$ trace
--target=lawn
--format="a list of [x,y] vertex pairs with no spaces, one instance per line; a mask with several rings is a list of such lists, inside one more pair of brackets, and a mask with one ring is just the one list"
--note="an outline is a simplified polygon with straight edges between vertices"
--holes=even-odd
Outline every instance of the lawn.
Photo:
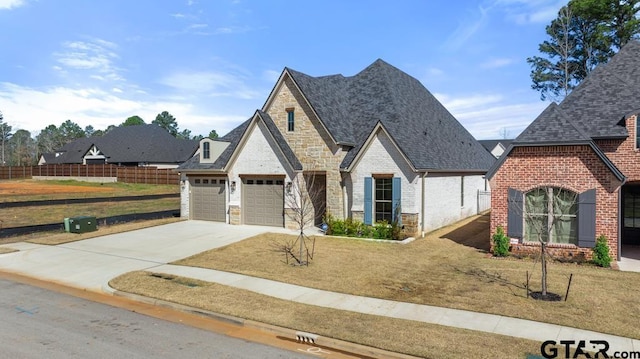
[[173,302],[214,312],[252,320],[338,339],[401,353],[427,358],[525,358],[527,353],[540,354],[540,342],[505,336],[405,320],[356,313],[295,303],[227,286],[178,277],[173,280],[167,280],[153,276],[148,272],[132,272],[114,279],[110,282],[111,286],[120,290]]
[[426,304],[495,314],[563,325],[640,339],[640,329],[637,325],[637,314],[640,310],[640,274],[616,271],[592,266],[551,262],[549,266],[549,290],[565,296],[569,275],[574,274],[568,301],[554,302],[537,301],[527,297],[524,288],[527,271],[531,274],[532,290],[539,290],[540,266],[535,260],[501,259],[490,258],[486,253],[488,245],[488,215],[470,218],[453,226],[441,229],[406,245],[370,242],[353,239],[317,237],[315,258],[309,267],[291,267],[283,263],[283,255],[273,250],[273,243],[283,240],[283,235],[267,234],[251,238],[229,246],[205,252],[179,261],[173,264],[203,267],[239,273],[337,292],[422,304]]
[[84,198],[105,197],[116,197],[136,195],[146,195],[179,193],[179,186],[175,185],[161,185],[141,184],[123,183],[119,182],[113,183],[97,183],[69,180],[35,181],[37,180],[4,180],[0,182],[0,202],[12,202],[59,199]]

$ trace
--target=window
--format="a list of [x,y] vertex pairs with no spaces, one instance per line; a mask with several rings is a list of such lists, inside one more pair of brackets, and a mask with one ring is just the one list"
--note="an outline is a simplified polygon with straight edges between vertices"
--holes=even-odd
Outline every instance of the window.
[[375,220],[376,222],[385,220],[389,223],[391,223],[393,219],[392,192],[392,178],[375,178]]
[[577,194],[571,191],[559,188],[545,187],[547,188],[538,188],[527,192],[524,196],[524,241],[536,242],[540,239],[545,242],[550,243],[578,244],[578,220],[577,216],[578,204],[578,198]]
[[636,142],[635,147],[636,149],[640,149],[640,136],[638,132],[638,131],[640,128],[640,116],[636,116],[636,122],[635,126],[636,134]]
[[294,109],[291,108],[286,110],[287,112],[287,127],[289,132],[295,131],[294,130],[295,126]]
[[210,157],[210,143],[208,142],[204,142],[203,145],[203,158],[205,159],[209,159]]
[[401,224],[401,178],[390,175],[376,175],[373,177],[364,177],[364,214],[364,224],[371,225],[380,220],[386,220],[390,223],[396,220]]

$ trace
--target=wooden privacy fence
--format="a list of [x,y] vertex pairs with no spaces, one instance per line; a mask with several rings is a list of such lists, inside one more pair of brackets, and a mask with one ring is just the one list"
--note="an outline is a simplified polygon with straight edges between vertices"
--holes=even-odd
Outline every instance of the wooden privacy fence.
[[0,180],[7,179],[29,179],[35,176],[64,177],[116,177],[118,182],[133,183],[156,184],[179,184],[180,175],[172,169],[160,169],[156,167],[132,167],[118,166],[110,164],[87,165],[75,164],[55,164],[53,165],[31,166],[0,166]]

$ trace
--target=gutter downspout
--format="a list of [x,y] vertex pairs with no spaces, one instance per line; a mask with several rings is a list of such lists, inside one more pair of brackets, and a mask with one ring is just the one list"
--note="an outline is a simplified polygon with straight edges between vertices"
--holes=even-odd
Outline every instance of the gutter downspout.
[[421,232],[423,239],[425,236],[425,207],[426,209],[425,203],[426,193],[425,195],[426,181],[425,177],[426,179],[427,172],[424,172],[421,178],[421,210]]

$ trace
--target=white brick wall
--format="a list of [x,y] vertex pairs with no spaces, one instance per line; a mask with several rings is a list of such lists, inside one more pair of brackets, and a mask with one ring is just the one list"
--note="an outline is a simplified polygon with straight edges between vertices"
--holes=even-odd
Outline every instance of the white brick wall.
[[455,222],[470,216],[477,214],[477,196],[478,190],[484,190],[485,186],[485,181],[482,175],[476,175],[464,176],[464,203],[462,203],[462,195],[461,188],[462,176],[458,175],[445,175],[431,174],[426,177],[425,190],[425,231],[431,231]]
[[181,218],[189,218],[190,214],[190,184],[185,174],[181,174],[180,188],[181,200],[180,208],[181,210]]
[[364,211],[364,177],[371,177],[373,173],[382,174],[392,174],[396,177],[401,177],[401,204],[403,213],[420,213],[420,184],[418,176],[410,167],[393,144],[384,131],[379,131],[377,136],[373,139],[369,147],[351,172],[351,179],[353,191],[352,200],[351,211]]
[[236,181],[236,191],[230,194],[230,199],[228,205],[232,205],[241,206],[241,192],[242,184],[240,175],[281,175],[286,176],[285,182],[290,181],[294,173],[288,173],[290,166],[287,161],[283,158],[276,144],[272,142],[271,136],[265,126],[262,122],[258,122],[258,125],[253,128],[247,140],[242,148],[235,150],[240,151],[229,172],[229,181]]

